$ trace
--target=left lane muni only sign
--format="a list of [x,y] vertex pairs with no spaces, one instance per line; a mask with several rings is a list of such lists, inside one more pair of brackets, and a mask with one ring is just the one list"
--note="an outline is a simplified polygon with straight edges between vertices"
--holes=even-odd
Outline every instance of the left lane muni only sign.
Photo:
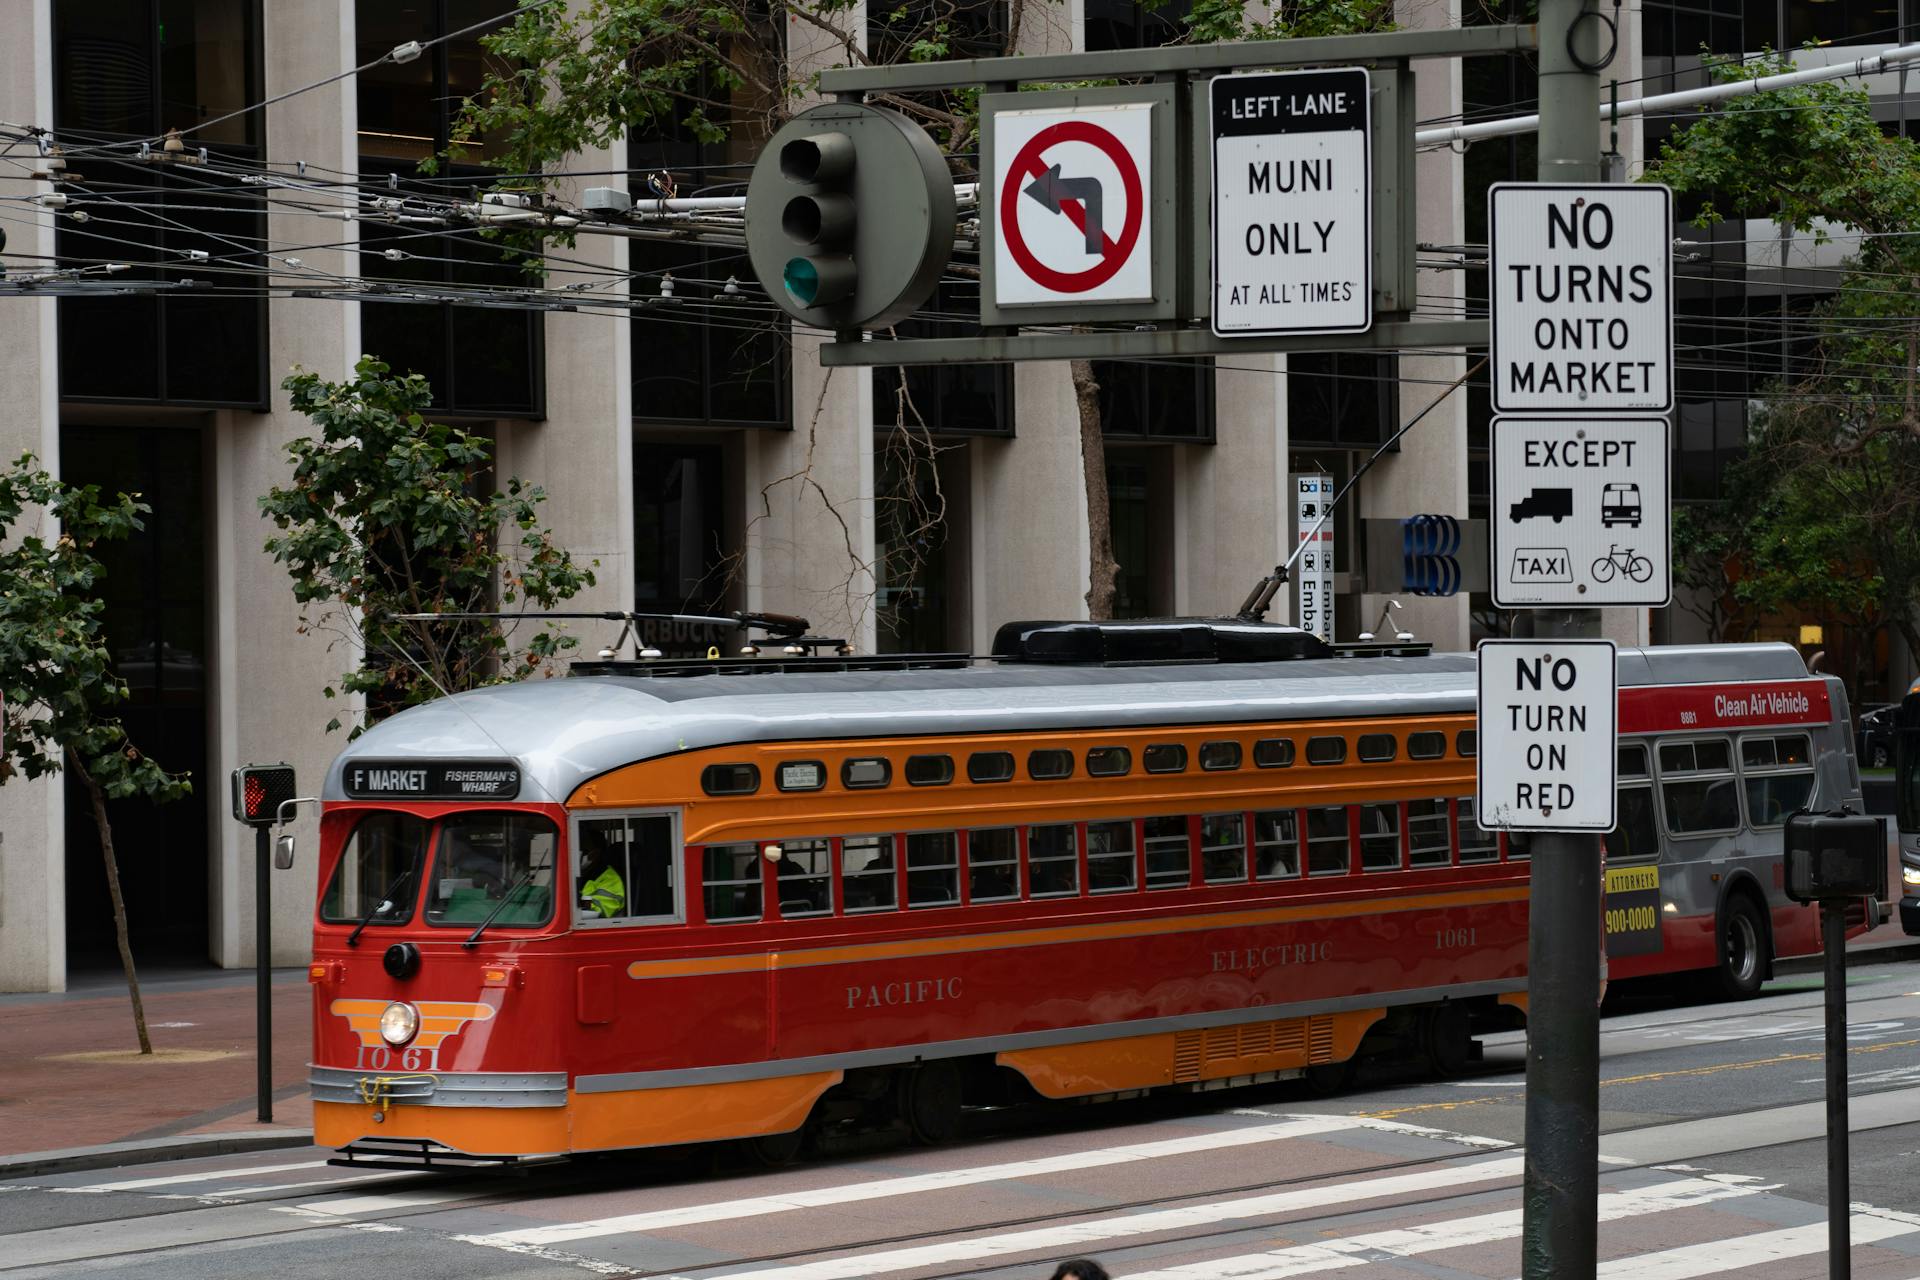
[[1373,319],[1369,80],[1364,67],[1315,70],[1215,76],[1209,83],[1213,171],[1213,275],[1212,330],[1218,337],[1365,331]]
[[1486,640],[1477,649],[1478,679],[1477,810],[1479,825],[1488,829],[1564,832],[1612,831],[1616,825],[1617,715],[1616,647],[1610,640]]

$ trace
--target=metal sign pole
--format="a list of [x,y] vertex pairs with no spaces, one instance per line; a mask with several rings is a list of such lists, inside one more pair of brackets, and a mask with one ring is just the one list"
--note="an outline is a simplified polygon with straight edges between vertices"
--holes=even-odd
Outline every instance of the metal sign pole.
[[[1526,1280],[1592,1280],[1597,1258],[1599,997],[1602,905],[1600,837],[1590,834],[1540,833],[1532,842],[1528,961],[1529,1017],[1523,1203],[1523,1270]],[[1600,176],[1598,73],[1605,25],[1583,0],[1539,0],[1540,124],[1537,177],[1540,182],[1596,182]],[[1596,609],[1566,609],[1534,613],[1534,638],[1598,637],[1601,617]]]
[[256,1014],[257,1098],[258,1118],[261,1123],[272,1123],[272,1029],[270,939],[271,930],[270,881],[271,831],[267,825],[255,825],[256,863],[255,887],[256,909]]
[[1825,1065],[1829,1223],[1829,1280],[1850,1280],[1850,1224],[1848,1099],[1845,970],[1845,920],[1843,903],[1829,900],[1820,904],[1825,966]]

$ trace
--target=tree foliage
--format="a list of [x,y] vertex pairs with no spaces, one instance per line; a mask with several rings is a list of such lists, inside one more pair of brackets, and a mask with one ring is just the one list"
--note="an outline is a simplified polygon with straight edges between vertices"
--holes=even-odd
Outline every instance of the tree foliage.
[[[1863,89],[1822,82],[1726,100],[1670,140],[1646,176],[1701,198],[1698,226],[1729,217],[1767,220],[1816,241],[1854,244],[1838,271],[1835,292],[1806,316],[1790,362],[1761,392],[1761,405],[1750,421],[1748,455],[1729,494],[1733,514],[1725,533],[1738,570],[1730,586],[1736,600],[1757,610],[1805,609],[1870,628],[1891,625],[1920,653],[1914,606],[1920,603],[1920,320],[1913,303],[1920,285],[1920,151],[1910,139],[1883,134]],[[1723,81],[1790,70],[1785,57],[1772,56],[1717,71]]]
[[355,645],[357,663],[325,689],[326,695],[364,694],[374,715],[479,685],[534,676],[578,641],[554,628],[540,625],[524,643],[493,619],[455,622],[405,621],[401,615],[483,612],[505,604],[551,609],[595,582],[591,568],[578,564],[538,520],[545,491],[512,478],[494,488],[489,440],[424,417],[432,392],[421,376],[391,377],[387,364],[363,356],[352,380],[335,383],[301,370],[283,381],[295,411],[308,417],[320,432],[287,445],[294,477],[259,500],[263,514],[278,530],[264,546],[290,575],[305,629],[321,631]]

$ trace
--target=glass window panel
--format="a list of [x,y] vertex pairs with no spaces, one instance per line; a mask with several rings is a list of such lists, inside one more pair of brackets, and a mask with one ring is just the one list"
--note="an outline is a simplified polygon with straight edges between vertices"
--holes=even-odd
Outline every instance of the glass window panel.
[[1448,865],[1451,859],[1450,815],[1446,799],[1428,799],[1410,800],[1407,805],[1409,864],[1416,868]]
[[1244,814],[1236,812],[1203,816],[1201,820],[1201,849],[1203,876],[1208,883],[1242,882],[1247,879],[1247,847]]
[[1456,800],[1457,814],[1455,828],[1459,852],[1459,861],[1463,864],[1497,861],[1499,854],[1497,833],[1480,827],[1476,819],[1476,800],[1470,796]]
[[886,787],[890,781],[891,771],[890,761],[885,758],[872,757],[849,759],[842,764],[842,784],[849,789],[868,789]]
[[[833,907],[831,884],[831,845],[827,839],[791,839],[777,843],[778,855],[774,862],[776,885],[781,917],[788,919],[829,914]],[[890,886],[885,906],[892,903]],[[891,886],[890,872],[884,879]]]
[[968,758],[967,769],[969,780],[975,783],[992,783],[1008,781],[1013,778],[1015,769],[1014,757],[1008,751],[974,752]]
[[1748,737],[1741,740],[1742,766],[1749,768],[1769,768],[1777,765],[1777,749],[1774,739],[1766,737]]
[[1814,773],[1809,771],[1771,774],[1745,779],[1748,815],[1751,825],[1757,828],[1780,826],[1789,814],[1805,807],[1814,785]]
[[1143,753],[1143,766],[1148,773],[1175,773],[1184,771],[1187,766],[1187,748],[1178,744],[1155,744],[1147,746]]
[[[635,601],[640,611],[724,613],[735,542],[725,519],[723,450],[713,445],[634,441],[633,447]],[[706,645],[701,642],[694,651],[704,654]]]
[[1219,771],[1234,770],[1240,767],[1242,756],[1241,744],[1236,741],[1215,741],[1202,744],[1199,751],[1199,766],[1206,771]]
[[1475,757],[1477,753],[1477,730],[1460,730],[1455,737],[1456,753],[1462,757],[1467,758]]
[[1329,765],[1342,763],[1346,757],[1346,741],[1339,737],[1313,737],[1307,743],[1307,757],[1309,765]]
[[1300,870],[1298,821],[1296,810],[1287,809],[1254,813],[1256,877],[1263,880],[1298,876]]
[[1019,898],[1018,843],[1016,828],[1007,827],[975,830],[968,833],[969,898],[973,903]]
[[1396,758],[1398,743],[1392,734],[1362,734],[1358,742],[1358,756],[1361,761],[1368,763],[1391,762]]
[[1027,758],[1028,775],[1035,780],[1047,780],[1071,778],[1074,768],[1074,759],[1072,751],[1052,749],[1030,751]]
[[1254,760],[1257,767],[1264,768],[1276,768],[1292,766],[1295,756],[1295,748],[1292,740],[1282,738],[1257,740],[1254,750]]
[[758,847],[750,843],[707,847],[702,856],[705,916],[709,923],[757,921],[763,917],[761,859]]
[[[428,923],[472,928],[491,918],[498,927],[527,927],[545,924],[553,915],[558,831],[551,820],[537,813],[481,812],[459,813],[443,820],[435,844],[433,867],[428,877],[425,914]],[[664,818],[616,820],[614,825],[625,828],[624,905],[614,914],[628,918],[674,916],[672,821]]]
[[1070,823],[1029,827],[1028,832],[1028,877],[1031,895],[1037,897],[1072,895],[1078,892],[1078,854],[1075,827]]
[[1425,760],[1445,758],[1446,750],[1446,734],[1439,732],[1429,731],[1411,734],[1408,739],[1408,755],[1410,759]]
[[[195,138],[202,145],[250,143],[260,113],[240,111],[257,98],[251,87],[253,58],[250,15],[258,9],[257,0],[159,0],[161,117],[163,128],[196,128]],[[241,112],[234,119],[214,121],[233,112]]]
[[759,787],[759,771],[756,765],[748,763],[711,764],[702,771],[702,787],[706,794],[716,796],[754,793]]
[[1131,753],[1126,747],[1110,746],[1089,749],[1086,756],[1088,773],[1093,776],[1121,776],[1129,773],[1131,766]]
[[1350,862],[1348,813],[1345,806],[1313,807],[1307,810],[1308,862],[1310,875],[1344,874],[1349,870]]
[[1783,736],[1776,739],[1777,762],[1783,767],[1809,764],[1811,760],[1809,739],[1803,735]]
[[1089,890],[1096,893],[1132,889],[1135,885],[1134,828],[1131,821],[1089,823],[1087,827],[1087,860]]
[[1143,823],[1143,849],[1145,861],[1145,884],[1148,889],[1185,887],[1190,881],[1191,857],[1191,839],[1188,820],[1185,816],[1162,816],[1145,819]]
[[946,755],[919,755],[908,758],[904,767],[905,780],[913,786],[946,785],[952,781],[954,774],[954,765],[951,757]]
[[1697,769],[1701,771],[1724,771],[1731,770],[1731,746],[1726,740],[1714,739],[1701,741],[1694,744]]
[[1659,748],[1660,767],[1663,773],[1684,772],[1692,772],[1695,766],[1695,756],[1692,742],[1662,743]]
[[958,839],[956,831],[910,833],[905,837],[909,907],[917,907],[958,905],[960,901]]
[[1733,830],[1740,825],[1738,797],[1734,780],[1730,777],[1722,779],[1665,782],[1663,792],[1668,829],[1675,834],[1681,834]]
[[1620,777],[1648,777],[1647,751],[1643,744],[1621,745],[1617,750],[1617,772]]
[[1617,825],[1615,831],[1603,837],[1609,863],[1655,857],[1659,854],[1659,840],[1653,792],[1650,786],[1621,787],[1617,794]]
[[359,924],[364,918],[373,926],[401,924],[412,918],[423,860],[432,826],[427,821],[405,813],[372,812],[361,818],[352,831],[320,902],[320,917],[327,922]]
[[159,133],[153,111],[155,18],[148,0],[60,0],[54,7],[55,30],[53,67],[57,68],[57,122],[62,130],[147,136]]
[[1399,870],[1401,866],[1398,805],[1390,803],[1372,803],[1359,806],[1360,839],[1362,868],[1367,871]]
[[841,843],[842,888],[845,911],[852,912],[892,909],[896,904],[896,881],[893,858],[893,840],[891,836],[867,835],[846,837]]

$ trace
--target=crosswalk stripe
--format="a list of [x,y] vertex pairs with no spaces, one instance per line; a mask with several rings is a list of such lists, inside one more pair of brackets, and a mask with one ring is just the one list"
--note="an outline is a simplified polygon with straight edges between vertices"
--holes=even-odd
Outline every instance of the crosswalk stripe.
[[1506,1157],[1470,1163],[1451,1164],[1412,1173],[1341,1182],[1262,1195],[969,1238],[766,1270],[718,1273],[708,1280],[727,1280],[727,1276],[763,1276],[771,1280],[844,1280],[935,1265],[979,1261],[1006,1255],[1039,1251],[1067,1251],[1131,1236],[1217,1225],[1237,1220],[1380,1199],[1398,1195],[1459,1188],[1520,1177],[1525,1166],[1522,1157]]
[[403,1192],[390,1195],[349,1196],[338,1199],[320,1199],[293,1206],[272,1206],[276,1211],[298,1213],[322,1217],[345,1217],[401,1210],[473,1198],[490,1194],[490,1190],[467,1187],[457,1190]]
[[1223,1130],[1169,1139],[1003,1163],[666,1209],[457,1238],[465,1242],[499,1247],[558,1244],[610,1235],[641,1232],[899,1196],[1212,1151],[1376,1126],[1350,1116],[1299,1116],[1277,1124]]
[[157,1187],[174,1186],[197,1182],[249,1177],[326,1166],[326,1160],[314,1160],[295,1163],[216,1170],[70,1187],[47,1188],[53,1190],[73,1192],[109,1192],[134,1191]]
[[180,1199],[211,1198],[224,1199],[332,1187],[348,1188],[399,1178],[420,1177],[419,1171],[403,1170],[390,1172],[364,1174],[352,1177],[327,1179],[276,1184],[262,1184],[248,1187],[211,1189],[190,1193],[178,1193],[168,1198]]
[[[1316,1243],[1188,1264],[1128,1276],[1130,1280],[1281,1280],[1449,1249],[1493,1243],[1520,1236],[1523,1210],[1518,1208],[1374,1232]],[[1771,1189],[1766,1185],[1689,1177],[1650,1186],[1603,1192],[1598,1201],[1598,1222],[1642,1216],[1742,1197]]]
[[[1824,1222],[1707,1242],[1602,1262],[1597,1271],[1598,1278],[1629,1277],[1633,1280],[1689,1280],[1821,1252],[1828,1248],[1828,1223]],[[1858,1246],[1920,1231],[1915,1224],[1872,1214],[1856,1213],[1849,1218],[1851,1245]]]

